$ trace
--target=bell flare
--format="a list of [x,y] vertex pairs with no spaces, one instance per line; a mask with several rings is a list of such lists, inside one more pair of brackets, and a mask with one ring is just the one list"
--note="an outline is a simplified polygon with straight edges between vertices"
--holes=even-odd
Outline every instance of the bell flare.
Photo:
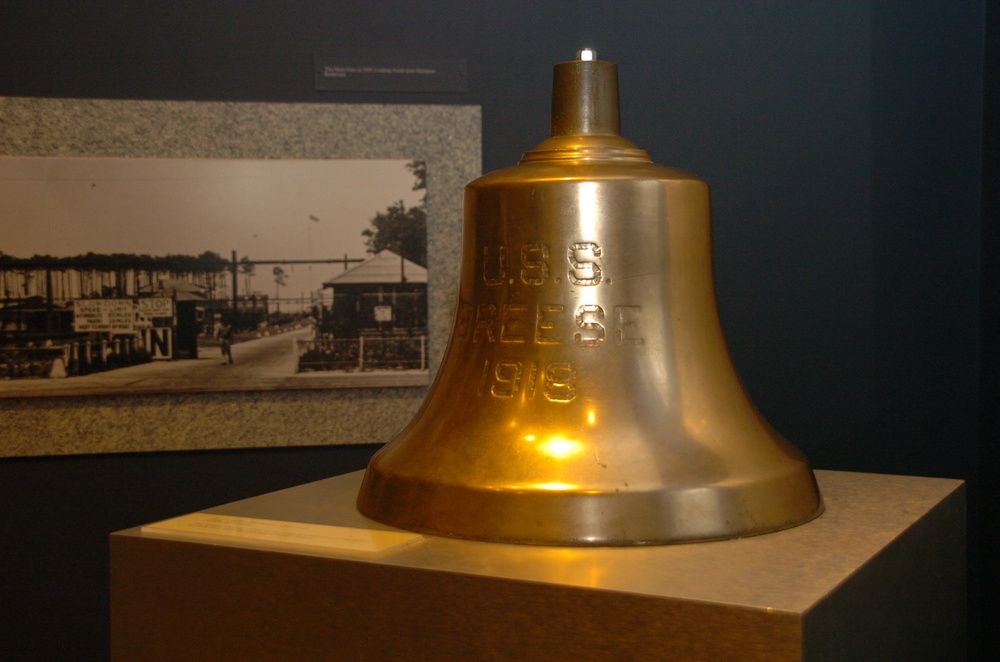
[[[573,133],[556,133],[509,168],[485,175],[466,186],[461,275],[452,335],[430,392],[411,423],[371,459],[358,496],[358,510],[368,517],[393,526],[436,535],[495,542],[555,545],[646,545],[720,539],[761,534],[801,524],[819,515],[824,507],[808,460],[766,422],[751,402],[730,359],[717,312],[712,271],[710,191],[707,183],[682,171],[652,163],[646,153],[613,133],[587,133],[607,109],[570,110]],[[608,70],[591,60],[557,66],[556,98],[565,106],[617,105],[617,87],[591,81]]]
[[[388,507],[394,516],[380,518],[384,523],[427,534],[500,543],[569,546],[631,546],[708,541],[769,533],[803,523],[817,516],[820,510],[802,503],[795,468],[783,473],[750,478],[736,477],[709,485],[668,486],[663,483],[634,490],[627,481],[620,481],[615,489],[590,489],[562,479],[523,485],[472,485],[467,482],[447,482],[423,476],[408,479],[403,495],[392,492],[398,481],[375,480],[369,484],[365,500],[377,511]],[[801,507],[789,510],[788,502],[799,502]]]

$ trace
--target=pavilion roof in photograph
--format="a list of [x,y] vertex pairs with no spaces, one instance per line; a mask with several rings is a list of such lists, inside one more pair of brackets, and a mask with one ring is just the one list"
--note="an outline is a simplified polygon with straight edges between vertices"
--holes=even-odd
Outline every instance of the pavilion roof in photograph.
[[413,283],[427,283],[427,269],[389,250],[382,250],[367,260],[341,273],[337,274],[323,282],[323,288],[345,285],[398,283],[402,282]]

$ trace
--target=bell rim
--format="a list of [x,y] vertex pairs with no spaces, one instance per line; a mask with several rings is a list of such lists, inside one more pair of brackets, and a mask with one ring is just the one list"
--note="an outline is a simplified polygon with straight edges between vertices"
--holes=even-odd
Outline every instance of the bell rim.
[[[524,489],[512,490],[486,489],[456,482],[449,484],[386,472],[374,462],[368,468],[358,494],[357,507],[362,515],[391,526],[428,535],[482,542],[547,546],[624,547],[681,544],[733,539],[767,534],[803,525],[822,515],[826,508],[812,471],[806,464],[791,467],[784,474],[768,471],[730,485],[703,485],[693,489],[672,489],[668,486],[639,492],[570,492]],[[671,506],[699,493],[703,502],[681,513]],[[591,519],[591,527],[581,521],[580,513],[595,513],[603,507],[599,515]],[[720,503],[719,512],[706,514],[701,506]]]

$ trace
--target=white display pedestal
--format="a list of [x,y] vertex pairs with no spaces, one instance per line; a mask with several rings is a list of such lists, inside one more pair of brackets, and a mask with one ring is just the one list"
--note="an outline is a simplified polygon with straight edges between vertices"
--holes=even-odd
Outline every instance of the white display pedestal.
[[[958,480],[817,471],[827,511],[816,520],[786,531],[737,540],[636,548],[565,548],[482,543],[423,536],[419,541],[375,557],[350,550],[303,551],[262,539],[208,541],[187,535],[136,528],[111,535],[112,657],[121,662],[152,660],[534,660],[961,660],[966,649],[964,485]],[[363,471],[209,509],[204,514],[363,529],[394,530],[358,515],[354,504]]]

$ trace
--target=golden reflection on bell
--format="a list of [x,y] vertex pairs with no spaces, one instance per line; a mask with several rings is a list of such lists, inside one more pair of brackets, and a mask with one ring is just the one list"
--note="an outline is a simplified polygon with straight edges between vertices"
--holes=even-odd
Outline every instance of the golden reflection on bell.
[[766,423],[750,402],[732,366],[718,319],[712,275],[708,184],[684,172],[652,163],[647,153],[619,136],[617,68],[586,51],[554,68],[552,136],[524,155],[518,165],[485,175],[466,186],[464,237],[458,310],[449,346],[428,398],[409,426],[372,458],[358,497],[358,508],[365,516],[397,527],[432,534],[487,541],[563,545],[638,545],[740,537],[796,526],[817,516],[824,506],[806,459]]

